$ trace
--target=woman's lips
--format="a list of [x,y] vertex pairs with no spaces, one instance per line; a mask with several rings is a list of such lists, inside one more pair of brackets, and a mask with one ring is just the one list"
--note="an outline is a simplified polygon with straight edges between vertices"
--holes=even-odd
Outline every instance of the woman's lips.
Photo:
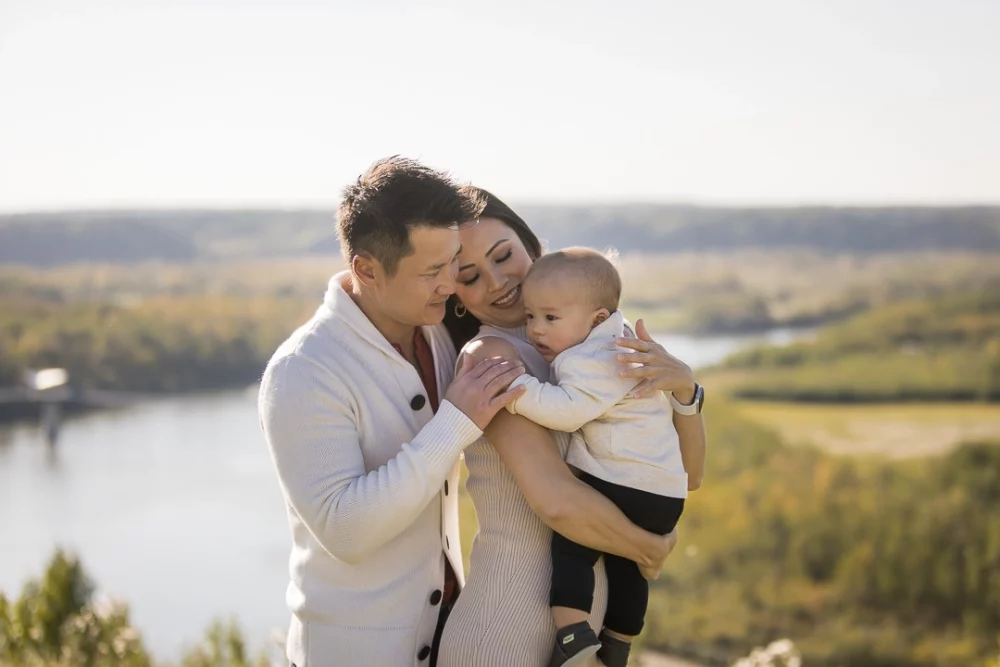
[[500,298],[493,302],[493,306],[500,308],[506,308],[511,306],[517,302],[521,293],[521,286],[517,285]]

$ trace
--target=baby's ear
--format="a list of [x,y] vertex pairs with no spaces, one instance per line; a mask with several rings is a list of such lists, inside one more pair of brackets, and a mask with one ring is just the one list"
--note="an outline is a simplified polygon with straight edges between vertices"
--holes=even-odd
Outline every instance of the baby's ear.
[[610,316],[610,312],[605,308],[601,308],[595,313],[592,328],[597,326],[607,320]]

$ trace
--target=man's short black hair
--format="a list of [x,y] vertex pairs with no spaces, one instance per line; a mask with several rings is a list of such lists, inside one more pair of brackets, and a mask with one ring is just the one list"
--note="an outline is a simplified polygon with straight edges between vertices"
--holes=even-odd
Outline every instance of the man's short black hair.
[[378,260],[390,276],[397,271],[400,260],[414,251],[410,238],[410,228],[417,226],[443,228],[476,219],[484,205],[483,199],[460,190],[447,174],[429,168],[414,160],[393,156],[375,162],[355,183],[345,188],[338,212],[338,233],[344,255],[348,263],[356,255],[367,255]]

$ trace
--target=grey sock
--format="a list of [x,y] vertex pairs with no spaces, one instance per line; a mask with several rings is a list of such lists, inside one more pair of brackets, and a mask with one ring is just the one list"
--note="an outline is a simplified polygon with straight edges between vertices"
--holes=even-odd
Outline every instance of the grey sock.
[[631,646],[632,643],[610,635],[606,630],[602,630],[599,640],[601,644],[601,648],[597,652],[598,657],[606,667],[627,667]]

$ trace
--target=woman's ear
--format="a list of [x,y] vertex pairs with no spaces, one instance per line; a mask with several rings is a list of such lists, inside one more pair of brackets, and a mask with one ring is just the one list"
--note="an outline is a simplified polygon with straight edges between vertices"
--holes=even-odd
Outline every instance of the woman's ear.
[[594,315],[594,319],[592,324],[592,328],[596,327],[605,321],[610,317],[610,312],[604,308],[600,308]]

